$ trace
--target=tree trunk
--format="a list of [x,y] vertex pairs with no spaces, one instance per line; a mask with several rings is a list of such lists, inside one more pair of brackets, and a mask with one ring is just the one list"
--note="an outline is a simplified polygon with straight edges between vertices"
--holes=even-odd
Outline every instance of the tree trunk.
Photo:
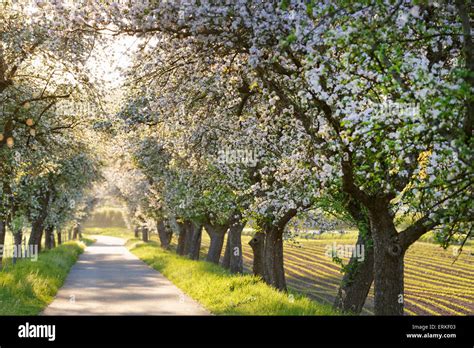
[[172,237],[172,230],[168,228],[165,224],[163,220],[159,220],[161,221],[157,221],[157,230],[161,245],[163,249],[169,250]]
[[46,250],[50,249],[51,243],[51,232],[50,227],[47,227],[45,233],[45,248]]
[[76,240],[78,238],[79,232],[79,225],[77,225],[73,228],[73,232],[72,239]]
[[231,273],[243,273],[243,264],[242,245],[241,238],[242,232],[245,226],[245,222],[239,221],[234,224],[229,228],[227,244],[229,249],[229,269]]
[[44,227],[42,230],[41,228],[38,238],[38,244],[37,242],[38,248],[38,253],[41,252],[42,248],[42,240],[44,231]]
[[264,252],[265,234],[261,232],[257,232],[254,236],[249,242],[249,244],[253,251],[253,275],[260,276],[263,280],[264,276]]
[[371,239],[367,240],[363,235],[359,234],[359,235],[356,245],[363,245],[364,249],[363,260],[359,260],[359,256],[352,256],[347,266],[347,269],[345,273],[334,304],[334,308],[346,313],[360,314],[364,305],[374,278],[374,274],[373,270],[374,264],[374,252]]
[[396,230],[391,216],[389,210],[382,207],[375,211],[370,211],[369,216],[372,232],[374,244],[374,285],[375,315],[403,315],[404,311],[404,251],[399,242],[398,232]]
[[183,250],[184,255],[189,255],[192,248],[192,243],[195,227],[192,221],[188,220],[187,219],[184,223],[184,228],[186,229],[184,245],[184,252]]
[[2,267],[3,257],[5,244],[6,230],[6,222],[4,221],[0,221],[0,270]]
[[134,231],[134,237],[138,239],[139,237],[139,227],[137,226],[135,226]]
[[39,253],[41,250],[41,245],[42,237],[44,229],[44,223],[45,217],[41,216],[39,216],[32,224],[31,235],[30,233],[29,243],[27,243],[31,246],[37,245],[38,251]]
[[191,235],[188,237],[190,241],[190,246],[188,255],[190,259],[194,260],[198,260],[200,255],[200,250],[202,235],[203,226],[200,224],[195,224],[193,223]]
[[50,249],[53,247],[53,243],[52,238],[54,238],[53,234],[54,232],[54,227],[52,227],[48,226],[45,230],[45,249]]
[[80,223],[78,226],[78,235],[81,240],[83,238],[82,231],[82,226]]
[[142,242],[143,240],[146,244],[148,241],[148,227],[144,226],[141,228],[142,232]]
[[20,229],[13,235],[14,239],[14,245],[17,246],[21,247],[22,244],[23,234],[22,230]]
[[56,240],[54,230],[53,233],[51,235],[51,244],[52,248],[55,248],[56,246]]
[[259,226],[265,233],[264,253],[263,257],[264,261],[264,279],[266,283],[281,291],[287,291],[284,267],[283,242],[283,234],[287,224],[297,213],[297,209],[289,209],[279,220],[270,222],[269,221],[261,222]]
[[36,244],[38,253],[42,250],[41,249],[42,238],[45,226],[44,226],[48,213],[50,202],[50,191],[47,191],[41,199],[41,209],[39,214],[33,222],[29,241],[29,245],[34,247]]
[[224,256],[222,262],[222,266],[226,269],[230,269],[230,252],[231,248],[230,243],[229,236],[228,234],[227,240],[225,244],[226,245],[225,248]]
[[205,228],[210,238],[210,245],[206,259],[206,261],[214,263],[219,264],[219,262],[223,247],[225,235],[228,227],[225,225],[213,225],[206,223]]
[[57,241],[58,245],[61,245],[62,243],[62,233],[60,229],[58,227],[57,232]]
[[13,234],[14,240],[14,250],[16,250],[16,255],[14,255],[13,262],[14,263],[16,262],[16,258],[21,257],[22,257],[23,251],[22,253],[23,248],[22,244],[23,234],[22,230],[20,229]]
[[363,246],[363,249],[359,249],[363,255],[353,255],[346,267],[344,275],[336,298],[334,304],[334,308],[345,313],[360,314],[364,305],[373,281],[374,252],[372,236],[367,214],[360,204],[350,198],[346,208],[357,225],[359,230],[358,239],[355,246]]
[[265,231],[264,260],[264,279],[266,283],[281,291],[287,291],[284,269],[283,250],[283,229],[276,226],[272,226]]
[[177,249],[176,251],[178,255],[185,255],[186,241],[187,228],[186,227],[184,223],[177,222],[179,232]]

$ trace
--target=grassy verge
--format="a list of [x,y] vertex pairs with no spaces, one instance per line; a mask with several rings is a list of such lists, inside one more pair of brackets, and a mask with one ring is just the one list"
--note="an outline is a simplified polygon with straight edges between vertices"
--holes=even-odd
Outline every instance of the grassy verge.
[[84,249],[85,245],[94,241],[86,239],[81,242],[67,242],[53,249],[40,253],[36,262],[29,260],[20,260],[15,265],[7,261],[0,273],[0,315],[38,315],[53,299],[58,290],[63,284],[68,274],[70,269]]
[[257,278],[251,275],[233,275],[218,265],[202,261],[196,262],[161,249],[156,242],[143,243],[136,240],[129,240],[127,244],[131,251],[150,266],[159,271],[187,294],[199,302],[213,314],[222,315],[332,315],[336,314],[330,306],[318,303],[296,293],[283,294],[270,287]]

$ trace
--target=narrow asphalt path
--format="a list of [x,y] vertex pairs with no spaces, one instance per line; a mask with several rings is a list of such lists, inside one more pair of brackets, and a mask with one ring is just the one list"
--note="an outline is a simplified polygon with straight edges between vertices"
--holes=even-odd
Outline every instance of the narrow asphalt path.
[[186,295],[161,274],[141,261],[124,246],[125,240],[120,238],[101,236],[93,236],[97,240],[93,245],[88,246],[77,262],[72,268],[64,285],[58,292],[54,301],[43,311],[42,315],[207,315],[211,314]]

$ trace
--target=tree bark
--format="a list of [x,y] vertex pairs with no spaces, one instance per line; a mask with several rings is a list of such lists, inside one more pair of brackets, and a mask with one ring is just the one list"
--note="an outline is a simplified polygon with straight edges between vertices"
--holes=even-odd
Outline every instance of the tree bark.
[[147,242],[149,241],[148,234],[148,228],[146,226],[142,226],[144,227],[141,227],[142,240],[143,242]]
[[83,237],[82,232],[82,226],[80,223],[78,226],[78,235],[80,239]]
[[138,239],[139,237],[139,228],[140,227],[136,226],[134,228],[134,237]]
[[284,268],[283,249],[283,229],[277,226],[273,226],[266,229],[265,234],[264,257],[264,279],[266,283],[281,291],[287,291]]
[[50,195],[51,195],[50,191],[46,191],[40,200],[41,202],[41,209],[39,214],[33,222],[29,241],[28,245],[32,246],[37,245],[38,254],[41,250],[42,236],[45,228],[44,224],[47,217],[50,203]]
[[79,225],[77,225],[73,228],[73,232],[72,239],[76,240],[78,238],[79,234]]
[[360,314],[364,305],[374,278],[374,274],[373,270],[374,264],[374,252],[371,237],[368,241],[363,235],[359,234],[358,240],[356,245],[364,245],[364,258],[361,262],[357,256],[352,256],[347,266],[347,270],[344,275],[334,304],[334,308],[346,313]]
[[372,235],[367,215],[361,205],[350,199],[346,208],[358,226],[359,232],[356,246],[363,245],[363,260],[359,259],[358,255],[353,255],[348,263],[336,298],[334,304],[334,308],[344,313],[360,314],[364,305],[374,278],[373,272],[374,260],[374,253]]
[[222,262],[222,266],[226,269],[230,269],[230,252],[231,248],[229,239],[229,235],[228,234],[227,240],[225,244],[225,248],[224,255]]
[[18,251],[19,250],[22,248],[23,233],[21,229],[17,231],[16,231],[13,236],[14,238],[14,244]]
[[4,221],[0,221],[0,270],[2,267],[3,257],[5,245],[6,229],[6,222]]
[[281,291],[287,291],[284,267],[283,242],[283,236],[284,230],[287,224],[297,213],[297,209],[290,209],[279,220],[268,222],[268,221],[260,223],[260,228],[265,232],[264,255],[263,257],[264,261],[264,279],[266,283]]
[[23,237],[23,233],[22,229],[17,230],[19,231],[11,231],[13,232],[14,244],[14,255],[13,253],[12,263],[15,264],[18,258],[22,258],[23,256],[23,248],[22,243]]
[[265,234],[261,232],[257,232],[254,236],[249,242],[249,246],[250,245],[253,251],[253,275],[260,276],[263,280],[264,276],[264,252]]
[[245,226],[245,222],[239,221],[232,225],[229,229],[227,243],[229,250],[229,269],[231,273],[243,273],[243,264],[242,245],[241,238],[242,232]]
[[184,222],[184,228],[186,229],[184,245],[184,252],[183,250],[184,255],[189,255],[192,248],[192,243],[195,225],[194,227],[193,221],[187,220]]
[[56,247],[56,240],[54,230],[53,233],[51,235],[51,247],[54,248]]
[[41,250],[41,245],[42,237],[44,229],[44,221],[46,217],[42,214],[32,223],[32,227],[30,236],[28,244],[31,246],[37,245],[39,253]]
[[163,220],[159,220],[161,221],[157,221],[157,230],[161,245],[162,249],[169,250],[171,242],[172,236],[172,230],[168,228],[165,224]]
[[61,245],[62,243],[62,233],[60,229],[58,227],[57,232],[57,241],[58,245]]
[[374,245],[374,293],[375,315],[403,315],[404,311],[404,257],[405,251],[400,244],[398,233],[395,228],[392,217],[388,209],[382,207],[377,210],[369,211],[369,217],[372,230]]
[[225,234],[227,231],[228,225],[214,225],[207,223],[204,226],[210,238],[210,245],[206,259],[206,261],[214,263],[219,264],[220,257],[222,252],[224,242]]
[[45,230],[45,249],[50,249],[53,247],[53,243],[52,238],[54,238],[53,234],[54,232],[54,227],[50,226],[48,226]]
[[190,246],[188,254],[189,258],[193,260],[198,260],[200,255],[200,250],[202,235],[203,226],[200,224],[195,224],[193,223],[191,235],[188,237],[190,241]]
[[178,222],[177,221],[177,225],[179,230],[178,242],[177,249],[176,251],[178,255],[185,255],[186,241],[187,228],[186,227],[184,223]]

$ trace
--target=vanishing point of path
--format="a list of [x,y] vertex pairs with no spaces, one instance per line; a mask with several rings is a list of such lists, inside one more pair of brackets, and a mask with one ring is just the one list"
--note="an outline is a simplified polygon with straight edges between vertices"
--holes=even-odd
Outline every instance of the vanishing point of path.
[[187,296],[167,279],[158,272],[141,261],[124,246],[125,240],[120,238],[101,236],[93,236],[97,240],[93,245],[88,246],[77,262],[72,268],[64,285],[59,291],[54,301],[44,310],[43,315],[206,315],[210,314],[196,302]]

